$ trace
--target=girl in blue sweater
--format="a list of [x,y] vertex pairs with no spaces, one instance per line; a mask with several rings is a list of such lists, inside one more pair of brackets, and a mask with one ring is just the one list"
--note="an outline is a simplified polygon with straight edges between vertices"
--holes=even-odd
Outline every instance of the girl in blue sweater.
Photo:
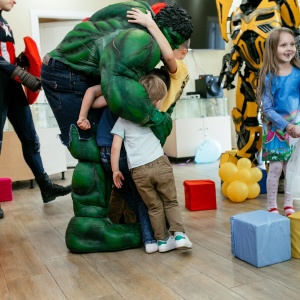
[[[281,28],[273,29],[269,34],[266,40],[262,67],[260,71],[260,85],[258,91],[257,99],[260,105],[263,124],[263,160],[269,162],[269,167],[267,179],[267,210],[273,213],[278,213],[277,202],[277,195],[279,178],[282,172],[286,173],[286,167],[298,135],[295,131],[295,126],[300,120],[299,115],[300,93],[300,63],[296,56],[296,46],[293,31],[287,28]],[[293,206],[293,200],[290,193],[287,193],[285,187],[284,204],[284,211],[286,216],[295,212]]]

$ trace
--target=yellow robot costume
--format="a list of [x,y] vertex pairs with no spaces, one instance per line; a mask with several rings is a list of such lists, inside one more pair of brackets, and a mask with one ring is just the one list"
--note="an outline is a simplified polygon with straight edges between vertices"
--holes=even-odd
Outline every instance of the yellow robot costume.
[[258,81],[259,70],[262,64],[265,41],[269,32],[274,28],[279,27],[287,27],[293,30],[297,36],[299,34],[300,14],[298,0],[243,0],[239,7],[237,7],[229,17],[229,13],[233,0],[216,0],[218,12],[221,34],[224,40],[228,43],[227,28],[229,22],[230,35],[233,45],[231,53],[224,55],[222,69],[220,75],[223,82],[223,87],[229,90],[235,87],[232,83],[238,72],[238,80],[236,90],[236,106],[232,111],[232,117],[234,122],[237,135],[237,158],[249,158],[254,164],[257,164],[257,159],[261,150],[262,142],[262,135],[261,128],[258,121],[258,106],[256,102],[256,90],[259,84]]

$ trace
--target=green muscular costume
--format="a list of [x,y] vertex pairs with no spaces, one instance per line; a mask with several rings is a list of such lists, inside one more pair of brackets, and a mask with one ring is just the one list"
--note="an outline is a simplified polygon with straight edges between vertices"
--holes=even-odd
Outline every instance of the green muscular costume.
[[[69,149],[72,155],[80,161],[73,172],[72,187],[72,196],[75,216],[70,220],[66,233],[66,244],[71,252],[91,252],[112,251],[141,246],[141,238],[139,224],[113,224],[108,218],[111,178],[106,178],[100,162],[100,155],[92,131],[82,132],[76,125],[81,103],[78,99],[82,99],[83,94],[79,84],[73,80],[81,76],[91,85],[100,83],[105,97],[109,107],[115,114],[144,126],[150,126],[163,145],[173,125],[170,116],[157,110],[151,103],[144,88],[138,83],[139,79],[153,69],[160,60],[160,49],[155,41],[145,28],[128,22],[127,11],[134,7],[139,8],[143,13],[152,8],[144,1],[132,1],[114,4],[100,10],[90,17],[88,21],[79,23],[66,36],[56,49],[50,52],[42,67],[42,85],[60,128],[62,141]],[[172,48],[176,48],[191,36],[192,30],[191,18],[182,8],[175,4],[164,8],[156,15],[154,19],[170,43]],[[98,123],[93,117],[93,109],[90,110],[91,123]],[[53,67],[56,61],[60,62],[59,68]],[[65,82],[67,72],[69,82]]]

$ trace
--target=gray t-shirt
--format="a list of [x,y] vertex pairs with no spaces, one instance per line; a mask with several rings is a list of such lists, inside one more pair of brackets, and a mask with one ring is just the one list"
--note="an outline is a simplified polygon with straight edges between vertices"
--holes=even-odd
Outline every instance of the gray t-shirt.
[[119,136],[124,139],[124,144],[127,154],[128,165],[130,169],[144,165],[153,161],[164,155],[162,147],[159,141],[150,128],[141,126],[137,124],[127,120],[119,118],[113,128],[111,133]]

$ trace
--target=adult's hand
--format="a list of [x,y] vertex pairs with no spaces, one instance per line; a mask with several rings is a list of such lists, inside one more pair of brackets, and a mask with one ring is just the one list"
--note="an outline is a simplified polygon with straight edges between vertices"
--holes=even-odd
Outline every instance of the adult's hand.
[[24,69],[28,68],[30,65],[29,61],[27,57],[24,52],[21,52],[17,58],[16,61],[18,66],[19,66]]

